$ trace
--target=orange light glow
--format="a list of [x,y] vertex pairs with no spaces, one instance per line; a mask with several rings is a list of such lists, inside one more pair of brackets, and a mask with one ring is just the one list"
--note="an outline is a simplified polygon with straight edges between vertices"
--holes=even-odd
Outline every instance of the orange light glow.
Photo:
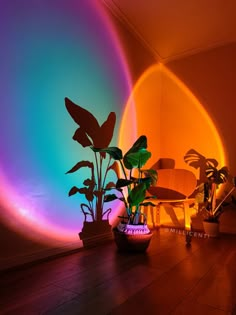
[[226,160],[223,145],[218,132],[212,120],[202,105],[186,85],[182,82],[169,70],[163,65],[157,64],[147,69],[137,82],[127,103],[121,124],[119,138],[119,146],[128,148],[133,140],[141,134],[145,134],[148,139],[148,148],[153,153],[149,166],[154,164],[159,158],[173,158],[175,161],[175,168],[181,168],[190,169],[198,177],[198,171],[186,164],[183,158],[187,151],[192,148],[208,158],[213,158],[217,160],[220,166],[226,165]]
[[[152,152],[152,156],[146,167],[151,167],[161,158],[173,159],[175,164],[173,168],[182,168],[191,170],[198,180],[200,169],[188,165],[184,160],[185,154],[191,149],[193,149],[206,158],[215,159],[218,163],[220,167],[226,165],[227,162],[225,156],[224,148],[218,132],[211,118],[197,98],[185,84],[168,69],[163,64],[156,64],[146,70],[137,82],[127,103],[121,125],[119,139],[119,145],[128,149],[134,139],[144,133],[148,139],[148,149]],[[164,214],[164,221],[168,220],[168,215]],[[190,228],[190,222],[186,222],[186,228]],[[179,215],[183,217],[183,212]]]

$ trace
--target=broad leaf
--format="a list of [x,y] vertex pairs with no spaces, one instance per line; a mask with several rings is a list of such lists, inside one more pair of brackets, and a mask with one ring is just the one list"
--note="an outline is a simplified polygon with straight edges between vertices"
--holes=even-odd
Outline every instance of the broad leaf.
[[88,188],[84,187],[83,188],[79,188],[78,191],[80,194],[84,194],[86,198],[88,201],[92,201],[94,197],[93,192],[93,188],[91,187]]
[[92,145],[91,139],[88,137],[87,133],[85,133],[83,129],[79,128],[75,131],[75,132],[73,136],[73,140],[77,141],[79,143],[84,147],[86,147]]
[[[69,98],[65,98],[65,104],[67,109],[69,113],[73,119],[80,127],[75,133],[73,139],[79,142],[83,146],[85,147],[92,144],[97,147],[103,148],[108,147],[110,143],[113,136],[114,129],[116,120],[116,115],[113,111],[109,114],[107,120],[100,126],[97,120],[92,113],[76,104],[72,102]],[[92,139],[92,143],[91,142]]]
[[125,155],[123,160],[124,162],[124,164],[127,169],[140,168],[144,166],[151,156],[151,152],[150,152],[145,149],[140,149],[140,150],[136,152],[132,152]]
[[79,192],[79,189],[75,186],[73,186],[70,190],[68,194],[68,196],[70,196],[74,195]]
[[88,167],[92,169],[93,169],[94,166],[92,162],[88,161],[81,161],[77,163],[73,168],[66,172],[66,174],[76,172],[78,170],[83,167]]
[[223,167],[219,170],[216,170],[218,169],[214,167],[210,167],[206,169],[206,175],[208,179],[217,184],[225,183],[227,180],[229,173],[227,167]]
[[84,180],[83,184],[86,186],[93,187],[95,186],[95,181],[90,179],[91,178],[86,178],[88,179]]
[[[87,135],[93,140],[93,144],[97,135],[96,135],[100,128],[100,127],[97,120],[92,113],[78,105],[72,102],[69,98],[65,98],[65,104],[67,109],[69,113],[73,119],[80,127],[80,132],[79,130],[80,135],[77,140],[79,142],[84,146],[87,146],[87,144],[83,142],[83,138],[84,139],[88,138]],[[84,136],[81,136],[83,132]],[[76,137],[76,134],[73,136]]]
[[104,202],[109,202],[119,199],[115,194],[109,194],[104,197]]
[[116,184],[116,188],[119,188],[127,186],[133,183],[133,181],[131,180],[122,179],[118,179]]
[[123,156],[122,154],[122,150],[117,147],[100,148],[91,147],[91,149],[95,152],[104,152],[109,154],[113,159],[117,160],[121,160]]
[[144,183],[140,183],[132,189],[128,197],[128,202],[132,208],[132,206],[137,206],[145,199],[146,191],[146,184]]
[[215,159],[210,159],[206,158],[194,149],[190,149],[185,155],[184,157],[184,161],[189,165],[195,168],[196,169],[200,168],[204,165],[206,165],[208,167],[217,167],[218,163]]
[[147,137],[144,135],[141,136],[137,139],[133,145],[126,154],[133,153],[138,151],[142,149],[146,149],[147,147]]
[[124,162],[125,167],[128,169],[133,169],[132,164],[129,164],[129,162],[127,158],[127,155],[129,155],[133,153],[135,153],[147,148],[147,138],[144,134],[137,139],[133,145],[124,156],[123,160]]
[[99,134],[99,138],[94,141],[94,146],[104,148],[108,147],[112,139],[115,125],[116,121],[116,114],[113,112],[111,112],[108,116],[107,120],[103,123],[100,129]]
[[104,190],[108,190],[115,189],[116,188],[116,184],[114,182],[111,182],[107,183]]

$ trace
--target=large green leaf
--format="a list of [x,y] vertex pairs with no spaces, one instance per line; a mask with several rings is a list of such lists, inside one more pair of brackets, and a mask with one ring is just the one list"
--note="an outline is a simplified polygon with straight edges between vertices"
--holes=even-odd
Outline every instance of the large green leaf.
[[127,169],[140,168],[144,166],[151,156],[151,152],[147,151],[146,149],[142,148],[143,149],[139,149],[139,151],[127,153],[124,157],[123,162],[124,160],[124,164]]
[[140,183],[132,189],[128,197],[128,202],[131,207],[133,206],[137,206],[145,199],[146,191],[146,184],[144,183]]
[[147,147],[147,137],[144,135],[141,136],[137,139],[133,145],[126,154],[127,154],[139,151],[141,149],[146,149]]

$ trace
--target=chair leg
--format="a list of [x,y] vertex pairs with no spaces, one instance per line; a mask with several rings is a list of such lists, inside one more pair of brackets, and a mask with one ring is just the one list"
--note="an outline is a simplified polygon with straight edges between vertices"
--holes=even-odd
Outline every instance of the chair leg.
[[191,227],[191,219],[189,205],[187,201],[185,202],[184,203],[184,222],[185,226],[186,240],[186,245],[189,246],[191,245],[192,238]]

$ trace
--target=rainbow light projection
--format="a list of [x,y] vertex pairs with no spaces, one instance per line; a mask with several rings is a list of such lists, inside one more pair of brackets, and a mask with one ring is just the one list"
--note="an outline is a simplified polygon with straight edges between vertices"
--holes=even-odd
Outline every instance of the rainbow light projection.
[[[64,174],[79,161],[92,157],[90,150],[81,149],[80,145],[71,139],[77,127],[65,109],[64,98],[68,97],[73,101],[93,113],[100,123],[105,120],[109,112],[116,111],[117,121],[112,145],[119,144],[125,152],[138,135],[146,134],[148,138],[149,148],[154,153],[150,162],[154,164],[159,157],[176,157],[177,167],[186,167],[182,159],[191,142],[198,151],[210,157],[215,156],[221,164],[225,162],[223,147],[218,134],[210,118],[196,98],[183,83],[162,65],[155,65],[146,71],[137,82],[132,92],[128,69],[118,40],[112,26],[97,0],[20,0],[2,0],[0,4],[0,13],[1,25],[0,36],[2,47],[0,54],[1,65],[0,78],[1,102],[0,125],[1,129],[0,138],[1,145],[0,164],[0,220],[13,229],[21,233],[26,237],[48,244],[57,241],[78,241],[78,233],[82,228],[84,217],[80,210],[80,204],[83,200],[83,196],[77,195],[69,198],[67,194],[72,186],[82,186],[86,173]],[[199,123],[190,119],[197,116],[200,122],[202,134],[207,134],[212,138],[213,147],[205,146],[199,137]],[[119,209],[118,205],[110,217],[111,223],[115,221]],[[189,140],[181,136],[189,134]]]
[[[0,140],[1,144],[0,167],[0,205],[5,210],[1,212],[1,219],[5,224],[29,237],[48,243],[52,240],[78,240],[78,235],[83,223],[83,216],[80,210],[80,195],[69,198],[67,194],[70,188],[75,185],[80,185],[85,178],[85,174],[64,175],[79,160],[89,158],[90,150],[81,150],[80,145],[72,140],[76,126],[65,109],[64,98],[68,97],[76,103],[92,112],[100,123],[104,121],[110,111],[115,111],[117,116],[115,135],[111,144],[116,145],[120,117],[124,109],[123,107],[130,93],[130,83],[126,65],[117,39],[111,24],[99,5],[99,1],[79,0],[54,0],[50,1],[26,0],[2,0],[0,5],[1,33],[1,88]],[[117,217],[117,212],[113,211],[111,221]]]

